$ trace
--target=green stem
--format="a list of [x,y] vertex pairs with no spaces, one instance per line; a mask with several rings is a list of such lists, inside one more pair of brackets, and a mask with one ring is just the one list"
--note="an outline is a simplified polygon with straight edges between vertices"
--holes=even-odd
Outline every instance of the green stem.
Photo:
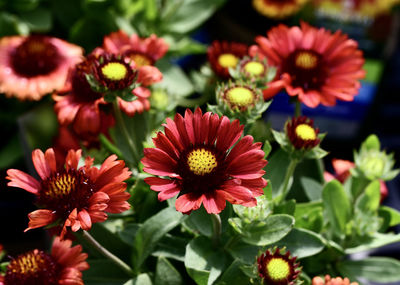
[[218,246],[220,242],[221,230],[221,219],[219,215],[217,214],[211,214],[211,216],[213,227],[213,234],[212,238],[213,244],[216,248]]
[[99,139],[102,145],[109,151],[115,154],[120,158],[123,158],[123,156],[121,152],[114,144],[110,142],[106,136],[102,134],[100,134],[99,137]]
[[105,257],[107,258],[120,268],[130,276],[133,276],[133,272],[131,268],[124,262],[112,253],[98,243],[87,231],[83,230],[83,238],[95,249]]
[[295,108],[295,117],[300,117],[301,115],[301,103],[299,99],[296,99]]
[[120,128],[125,139],[131,151],[135,164],[137,164],[139,160],[139,155],[136,146],[129,133],[124,120],[118,103],[117,98],[116,98],[113,105],[117,123]]
[[290,179],[293,175],[298,162],[296,159],[292,159],[286,171],[286,172],[282,188],[282,192],[278,199],[277,200],[278,203],[282,202],[286,197],[288,193],[289,189],[289,183]]

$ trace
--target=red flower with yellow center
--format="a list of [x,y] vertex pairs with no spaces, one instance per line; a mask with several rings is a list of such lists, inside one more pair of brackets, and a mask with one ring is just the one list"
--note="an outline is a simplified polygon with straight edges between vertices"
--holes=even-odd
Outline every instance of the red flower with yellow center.
[[359,80],[364,77],[365,72],[362,68],[364,61],[362,51],[358,49],[357,42],[349,39],[339,31],[333,34],[323,28],[319,29],[310,26],[302,22],[300,27],[289,27],[282,25],[271,29],[267,34],[267,38],[259,36],[255,39],[258,45],[250,48],[250,55],[267,58],[270,64],[278,67],[276,79],[268,84],[268,88],[264,90],[264,99],[270,99],[284,87],[290,96],[297,96],[300,101],[310,107],[315,107],[321,104],[328,106],[336,105],[336,99],[347,101],[352,101],[361,86]]
[[104,38],[103,43],[103,47],[105,51],[116,54],[121,54],[124,56],[129,58],[135,62],[136,67],[140,69],[141,67],[149,65],[153,65],[158,60],[163,57],[168,50],[168,44],[161,38],[157,38],[157,36],[153,34],[147,38],[141,38],[137,35],[133,34],[129,36],[121,30],[120,31],[112,33]]
[[299,117],[293,117],[286,125],[286,132],[289,139],[294,148],[299,149],[310,149],[316,147],[320,143],[320,139],[318,138],[319,130],[318,128],[314,128],[313,120],[303,116]]
[[229,118],[208,112],[203,114],[199,107],[194,114],[187,108],[184,118],[178,113],[173,120],[167,119],[164,133],[159,132],[153,140],[155,148],[145,148],[143,162],[145,172],[162,177],[154,177],[146,178],[145,182],[150,185],[152,190],[159,192],[158,197],[161,202],[180,194],[175,205],[177,210],[184,213],[189,213],[193,210],[197,210],[203,204],[208,213],[219,213],[224,209],[227,201],[234,204],[241,204],[245,206],[255,206],[257,202],[255,198],[263,194],[262,188],[266,186],[266,182],[262,177],[265,172],[262,168],[267,164],[260,143],[253,143],[253,138],[249,135],[239,140],[244,126],[240,126],[238,120],[230,122]]
[[17,169],[8,169],[6,178],[10,180],[7,186],[18,187],[36,195],[37,203],[41,209],[28,214],[29,220],[28,230],[53,224],[62,226],[61,239],[66,232],[67,227],[71,227],[72,231],[76,233],[79,229],[90,230],[92,223],[105,221],[107,217],[106,212],[113,213],[120,213],[131,208],[127,201],[130,196],[125,190],[127,186],[124,182],[131,174],[123,161],[117,160],[115,155],[108,157],[99,169],[92,166],[94,159],[87,157],[83,166],[77,167],[81,156],[81,150],[74,151],[70,150],[65,160],[65,165],[57,165],[54,150],[49,148],[45,153],[37,149],[32,152],[32,161],[41,180],[37,180],[31,176]]
[[252,4],[255,10],[266,17],[280,19],[285,18],[294,14],[302,8],[302,6],[309,0],[252,0]]
[[235,68],[239,62],[241,58],[247,55],[248,47],[244,44],[234,42],[220,41],[214,41],[208,49],[207,53],[210,64],[213,70],[217,75],[223,79],[227,79],[230,78],[229,72],[229,68]]
[[11,260],[6,269],[5,275],[0,277],[0,285],[56,285],[60,284],[83,285],[82,276],[81,271],[86,270],[90,267],[86,261],[87,257],[87,253],[82,253],[82,247],[79,245],[71,247],[72,243],[70,240],[61,241],[57,236],[52,245],[51,255],[45,252],[37,249],[24,253]]
[[281,249],[278,248],[274,250],[268,250],[257,258],[258,273],[264,284],[273,285],[293,285],[301,271],[298,267],[299,265],[296,261],[297,257],[291,257],[289,250],[285,253],[281,253]]
[[59,89],[63,88],[66,80],[69,68],[81,60],[83,51],[82,48],[59,39],[50,37],[36,35],[34,36],[13,36],[0,38],[0,93],[4,93],[9,97],[14,96],[21,100],[39,100],[45,95]]

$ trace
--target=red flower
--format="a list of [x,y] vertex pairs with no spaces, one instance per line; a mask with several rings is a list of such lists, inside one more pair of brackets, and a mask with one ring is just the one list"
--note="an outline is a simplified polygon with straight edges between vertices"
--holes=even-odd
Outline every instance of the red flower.
[[137,35],[133,34],[129,36],[121,30],[120,31],[112,33],[104,38],[103,43],[103,47],[105,51],[116,54],[121,54],[133,60],[138,68],[148,65],[153,65],[158,60],[163,57],[168,50],[168,44],[161,38],[157,38],[157,36],[153,34],[147,38],[141,38]]
[[[326,182],[328,182],[334,179],[336,179],[342,183],[344,183],[350,175],[350,169],[354,168],[355,164],[352,162],[347,160],[337,159],[332,159],[332,164],[334,171],[334,176],[330,173],[325,171],[324,174],[324,178]],[[383,201],[388,195],[388,189],[385,182],[382,180],[380,180],[380,187],[381,201]]]
[[359,80],[364,77],[365,72],[362,68],[364,61],[362,51],[358,49],[357,42],[349,39],[339,31],[333,34],[323,28],[319,29],[310,26],[302,22],[300,27],[289,27],[282,25],[272,28],[267,34],[268,38],[259,36],[255,39],[259,46],[252,46],[249,53],[253,56],[257,55],[262,58],[267,57],[270,64],[277,66],[277,78],[268,84],[268,88],[264,90],[264,98],[268,99],[272,97],[284,87],[290,96],[298,96],[299,100],[309,107],[315,107],[321,104],[328,106],[336,105],[336,99],[347,101],[352,101],[360,86]]
[[14,96],[21,100],[39,100],[45,95],[59,89],[63,88],[70,67],[81,61],[83,50],[77,46],[56,38],[34,35],[36,36],[13,36],[0,38],[0,93],[4,93],[9,97]]
[[82,247],[79,245],[71,247],[72,243],[70,240],[61,241],[59,237],[55,237],[52,247],[51,254],[45,252],[37,249],[24,253],[11,260],[7,267],[5,275],[0,277],[0,285],[29,285],[33,284],[50,285],[64,284],[75,285],[83,285],[82,276],[82,271],[86,270],[90,267],[86,261],[88,255],[82,252]]
[[57,165],[53,149],[49,149],[43,154],[42,150],[37,149],[32,152],[32,160],[40,179],[39,181],[27,174],[19,170],[11,169],[7,171],[8,186],[21,188],[36,195],[38,204],[41,209],[31,212],[28,216],[30,220],[28,228],[24,231],[53,224],[62,226],[61,237],[66,233],[67,227],[71,227],[72,231],[76,232],[80,229],[89,230],[94,222],[104,222],[108,218],[105,212],[118,213],[128,210],[130,206],[126,200],[131,196],[125,191],[126,185],[123,181],[130,177],[131,172],[125,167],[125,163],[113,155],[107,158],[99,169],[93,166],[93,158],[87,157],[83,166],[77,167],[81,156],[81,150],[76,151],[70,150],[65,160],[65,165]]
[[184,213],[189,213],[193,210],[199,209],[202,203],[208,213],[220,213],[225,207],[226,201],[235,204],[241,204],[245,206],[255,206],[257,202],[255,197],[263,194],[262,188],[266,186],[266,182],[262,177],[265,172],[262,168],[267,164],[260,143],[253,143],[253,138],[249,136],[239,139],[244,129],[237,119],[231,123],[229,118],[208,112],[203,114],[199,107],[194,114],[187,108],[184,118],[178,113],[173,120],[167,118],[164,133],[159,132],[154,140],[155,148],[145,148],[143,162],[145,172],[163,177],[154,177],[146,178],[145,182],[149,184],[152,190],[159,192],[158,197],[161,202],[180,193],[175,205],[177,210]]
[[318,128],[314,128],[314,124],[313,120],[303,116],[299,117],[294,117],[285,125],[287,135],[292,145],[297,149],[310,149],[316,147],[320,143],[320,139],[318,138],[319,130]]
[[248,49],[247,45],[241,43],[221,41],[213,41],[207,52],[209,62],[213,70],[217,75],[223,79],[230,79],[229,68],[235,68],[238,63],[243,57],[247,55]]

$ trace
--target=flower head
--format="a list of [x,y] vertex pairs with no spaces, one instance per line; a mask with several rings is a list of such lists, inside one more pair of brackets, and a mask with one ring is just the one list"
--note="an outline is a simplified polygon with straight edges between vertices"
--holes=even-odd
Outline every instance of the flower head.
[[28,216],[30,220],[28,230],[53,224],[62,226],[61,237],[66,233],[67,227],[71,227],[72,231],[76,232],[80,229],[89,230],[94,222],[104,222],[107,218],[106,212],[113,213],[119,213],[128,210],[130,206],[127,201],[130,196],[125,190],[127,186],[124,182],[131,174],[123,161],[118,160],[114,154],[106,159],[99,169],[93,166],[93,158],[87,157],[83,166],[79,167],[78,163],[81,158],[81,150],[70,150],[63,165],[57,165],[54,150],[49,148],[44,154],[41,150],[37,149],[32,152],[32,160],[40,179],[38,180],[27,174],[17,169],[11,169],[7,171],[8,186],[21,188],[36,195],[36,202],[41,209],[31,212]]
[[266,186],[266,182],[262,177],[265,172],[262,168],[267,164],[260,143],[253,143],[253,138],[249,135],[239,140],[244,126],[240,126],[238,119],[232,122],[225,116],[220,117],[209,112],[203,114],[199,107],[194,114],[187,108],[184,118],[178,113],[173,120],[167,119],[164,132],[159,132],[153,140],[155,148],[144,148],[144,157],[142,161],[145,171],[151,174],[164,177],[154,177],[146,178],[145,182],[149,184],[152,190],[159,192],[158,197],[162,202],[179,194],[175,205],[177,210],[184,213],[189,213],[193,210],[197,210],[203,204],[208,213],[219,213],[224,209],[227,201],[234,204],[241,204],[245,206],[256,206],[256,201],[255,197],[263,194],[262,188]]
[[320,143],[320,139],[318,138],[319,130],[318,128],[314,128],[313,120],[303,116],[299,117],[293,117],[286,125],[286,132],[289,139],[291,143],[295,149],[310,149],[316,147]]
[[274,285],[290,285],[295,284],[297,278],[301,271],[299,267],[299,263],[296,262],[297,257],[290,257],[290,250],[285,253],[281,248],[276,248],[272,250],[268,250],[257,258],[258,271],[259,277],[263,280],[263,284]]
[[294,14],[302,8],[302,6],[309,0],[253,0],[252,3],[253,6],[256,11],[265,16],[271,18],[280,19],[285,18]]
[[289,27],[281,25],[271,29],[267,34],[268,38],[259,36],[255,39],[258,45],[250,47],[250,55],[268,58],[268,63],[277,67],[277,78],[268,84],[268,88],[264,90],[264,99],[271,98],[284,87],[290,96],[297,96],[300,101],[310,107],[315,107],[321,104],[328,106],[336,105],[336,99],[351,101],[358,92],[360,85],[359,80],[364,77],[365,72],[362,68],[364,61],[362,51],[358,49],[357,42],[349,39],[339,31],[333,34],[323,28],[319,29],[310,26],[303,22],[300,27]]
[[217,97],[221,99],[224,103],[226,105],[232,110],[245,111],[255,106],[261,97],[260,93],[257,89],[250,85],[246,84],[235,83],[235,84],[230,83],[227,85],[223,85],[218,88],[217,93]]
[[358,285],[358,283],[356,282],[351,282],[350,284],[350,280],[347,277],[343,279],[341,277],[331,278],[331,276],[330,275],[326,275],[324,279],[318,276],[313,278],[312,281],[312,285]]
[[82,271],[86,270],[90,267],[86,261],[87,257],[87,253],[82,253],[82,247],[79,245],[71,247],[72,243],[70,240],[61,241],[57,236],[52,245],[51,255],[45,252],[37,249],[23,253],[12,260],[7,267],[5,275],[0,277],[0,285],[28,285],[32,284],[51,285],[65,284],[78,285],[83,285],[82,276]]
[[230,78],[229,72],[229,68],[235,68],[242,57],[243,58],[247,54],[248,48],[245,44],[233,42],[219,41],[214,41],[208,49],[207,53],[210,64],[213,70],[217,75],[223,79],[227,79]]
[[126,57],[135,62],[136,67],[140,68],[140,67],[149,65],[153,65],[158,60],[163,57],[168,50],[168,44],[162,39],[153,34],[147,38],[141,38],[137,35],[133,34],[129,36],[121,30],[120,31],[112,33],[104,38],[103,45],[104,50],[111,53],[117,54],[121,54]]
[[57,38],[35,35],[30,36],[15,36],[5,37],[0,39],[0,75],[0,93],[4,93],[9,97],[14,96],[21,100],[39,100],[45,95],[59,89],[63,88],[66,80],[69,68],[81,60],[83,50],[79,47]]
[[114,118],[111,112],[111,107],[103,98],[103,93],[92,90],[85,76],[90,73],[96,60],[96,56],[92,54],[85,58],[82,62],[76,65],[70,72],[66,87],[61,91],[53,95],[53,100],[57,101],[54,107],[59,122],[61,126],[72,125],[72,129],[79,139],[84,140],[86,145],[98,142],[98,136],[100,133],[107,134],[109,128],[114,125]]

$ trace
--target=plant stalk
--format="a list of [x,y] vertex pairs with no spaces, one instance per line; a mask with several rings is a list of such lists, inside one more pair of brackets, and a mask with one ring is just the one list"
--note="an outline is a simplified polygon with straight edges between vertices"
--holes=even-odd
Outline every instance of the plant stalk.
[[277,202],[279,203],[283,201],[286,197],[288,193],[289,189],[289,183],[290,179],[293,175],[296,167],[298,163],[298,160],[294,159],[292,159],[286,171],[282,189],[282,192]]
[[222,229],[221,220],[220,216],[217,214],[211,214],[212,223],[213,227],[213,234],[212,238],[213,244],[216,248],[218,246],[220,242],[220,238]]

